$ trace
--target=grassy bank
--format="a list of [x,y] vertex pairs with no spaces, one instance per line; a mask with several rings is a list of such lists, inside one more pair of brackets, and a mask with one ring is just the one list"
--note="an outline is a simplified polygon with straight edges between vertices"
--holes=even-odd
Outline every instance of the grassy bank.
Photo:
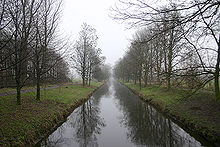
[[99,87],[103,83],[92,82],[91,86],[83,88],[82,85],[78,84],[69,86],[60,87],[55,89],[45,90],[41,90],[41,101],[36,101],[35,98],[36,92],[31,92],[22,94],[22,105],[20,106],[16,105],[16,95],[4,96],[0,97],[0,146],[23,146],[32,144],[41,137],[46,134],[49,133],[51,129],[64,120],[73,109],[80,104],[85,101],[92,92]]
[[160,86],[148,86],[140,90],[138,86],[131,83],[123,83],[127,86],[140,96],[143,100],[148,102],[157,108],[166,113],[173,118],[179,121],[192,130],[196,131],[199,135],[203,136],[209,140],[215,142],[219,144],[220,140],[220,102],[215,102],[213,93],[209,92],[200,92],[191,96],[190,91],[178,89],[176,88],[169,91],[164,87]]

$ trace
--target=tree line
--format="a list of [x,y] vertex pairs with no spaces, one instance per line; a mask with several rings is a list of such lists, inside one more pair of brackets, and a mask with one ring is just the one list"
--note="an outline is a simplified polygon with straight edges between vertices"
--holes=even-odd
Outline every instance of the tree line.
[[0,75],[1,87],[16,87],[17,91],[17,102],[20,106],[21,102],[21,90],[23,86],[28,85],[37,85],[37,90],[36,99],[40,100],[40,84],[44,81],[50,82],[54,82],[60,80],[67,80],[68,66],[62,56],[60,51],[65,46],[60,44],[60,40],[56,37],[59,21],[62,3],[62,1],[50,0],[1,0],[0,11],[1,15],[0,22],[0,32],[1,36],[0,41]]
[[156,2],[141,0],[132,0],[126,1],[120,0],[112,9],[112,18],[118,21],[128,22],[127,23],[128,28],[138,28],[138,31],[134,34],[126,53],[118,62],[115,67],[115,75],[120,79],[126,81],[133,80],[135,84],[138,81],[140,88],[149,84],[166,84],[168,90],[175,86],[184,86],[193,90],[194,92],[203,87],[208,83],[214,81],[213,88],[215,92],[216,101],[220,99],[219,81],[220,45],[220,11],[219,13],[220,3],[218,0],[203,0],[171,1]]
[[[37,89],[36,95],[36,99],[40,101],[40,85],[43,83],[57,83],[69,81],[69,76],[70,62],[67,62],[68,52],[67,50],[71,50],[69,45],[70,43],[60,35],[59,28],[60,20],[62,9],[62,0],[0,0],[0,88],[11,87],[16,87],[17,95],[17,104],[21,106],[21,89],[27,85],[36,85]],[[74,66],[78,71],[82,71],[78,68],[82,67],[83,85],[90,82],[94,75],[95,77],[94,71],[104,72],[104,68],[100,65],[104,62],[104,57],[100,57],[101,53],[101,49],[96,49],[97,36],[93,35],[96,30],[85,26],[85,30],[80,33],[80,39],[75,44],[73,48],[74,55],[72,55]],[[82,65],[78,64],[81,59],[80,54],[81,49],[85,50],[83,57],[86,59],[82,59],[83,63]],[[83,47],[79,46],[83,45]]]

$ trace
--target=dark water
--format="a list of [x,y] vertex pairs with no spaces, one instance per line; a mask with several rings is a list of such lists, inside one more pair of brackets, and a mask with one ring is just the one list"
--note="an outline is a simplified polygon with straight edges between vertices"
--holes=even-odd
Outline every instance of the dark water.
[[84,147],[88,146],[95,147],[121,147],[144,146],[165,146],[170,147],[183,146],[192,147],[205,145],[206,146],[210,144],[202,140],[197,140],[186,132],[176,124],[159,113],[155,109],[144,103],[135,95],[126,88],[113,79],[111,79],[91,97],[89,101],[75,110],[68,118],[67,122],[64,123],[46,139],[41,144],[41,146],[49,146],[76,147],[80,146]]

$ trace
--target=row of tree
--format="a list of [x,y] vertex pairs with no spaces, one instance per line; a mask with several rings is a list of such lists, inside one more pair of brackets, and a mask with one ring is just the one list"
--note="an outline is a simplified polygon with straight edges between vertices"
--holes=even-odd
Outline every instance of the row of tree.
[[16,86],[17,92],[17,102],[20,106],[21,102],[21,88],[26,85],[37,85],[37,90],[36,99],[40,101],[40,86],[41,82],[45,81],[62,82],[59,80],[67,80],[68,70],[68,65],[63,58],[63,54],[65,45],[61,39],[58,39],[58,27],[62,3],[62,0],[1,0],[0,3],[0,63],[0,87],[7,87]]
[[168,89],[175,85],[180,86],[187,86],[196,91],[211,81],[214,81],[214,87],[216,98],[216,100],[220,99],[219,79],[220,49],[220,10],[220,2],[217,0],[203,0],[171,1],[167,1],[152,3],[152,1],[138,0],[131,0],[127,1],[120,1],[112,10],[114,19],[127,22],[129,27],[142,27],[135,34],[126,53],[123,58],[119,61],[115,67],[115,74],[118,78],[129,81],[130,80],[139,81],[141,89],[142,85],[141,84],[144,80],[144,87],[148,84],[161,84],[166,83]]
[[[24,85],[37,85],[37,90],[36,99],[40,101],[40,87],[41,83],[52,82],[58,83],[67,81],[69,76],[69,69],[70,67],[64,59],[70,56],[67,53],[68,47],[68,43],[59,36],[58,28],[62,4],[62,0],[1,0],[0,11],[1,12],[0,19],[0,88],[9,87],[16,87],[17,91],[17,104],[21,105],[21,90]],[[83,86],[90,85],[91,80],[94,78],[100,81],[108,78],[110,67],[106,65],[104,65],[105,57],[101,56],[101,49],[97,48],[97,42],[98,38],[96,34],[96,30],[91,26],[85,23],[84,23],[80,32],[78,41],[75,42],[73,51],[71,49],[71,58],[73,61],[73,66],[82,78],[83,82]]]

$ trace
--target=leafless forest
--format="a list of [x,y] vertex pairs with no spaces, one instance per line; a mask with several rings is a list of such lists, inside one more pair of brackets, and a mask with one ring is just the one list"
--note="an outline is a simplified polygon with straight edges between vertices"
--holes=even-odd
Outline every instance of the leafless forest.
[[[0,11],[0,64],[0,88],[16,87],[17,91],[17,103],[21,105],[21,90],[23,86],[37,85],[37,90],[36,99],[40,101],[40,86],[43,83],[60,83],[69,81],[69,69],[74,67],[81,76],[83,80],[83,85],[87,84],[89,85],[92,78],[94,77],[99,80],[105,79],[106,77],[104,73],[109,69],[104,66],[104,57],[101,57],[101,49],[97,49],[97,41],[98,37],[95,35],[96,30],[87,24],[83,24],[79,39],[74,45],[61,35],[59,31],[60,18],[62,14],[62,0],[1,0]],[[98,71],[95,74],[94,71]]]
[[[165,84],[168,89],[175,86],[189,88],[196,91],[208,84],[212,86],[215,92],[216,100],[220,99],[219,82],[220,43],[220,14],[219,10],[220,4],[219,0],[203,0],[165,1],[125,0],[120,0],[111,10],[111,16],[114,20],[126,23],[128,28],[137,28],[138,30],[133,36],[128,49],[124,57],[120,59],[115,68],[115,73],[118,78],[125,81],[133,80],[134,82],[138,81],[140,88],[149,84]],[[144,85],[141,84],[144,80]]]

